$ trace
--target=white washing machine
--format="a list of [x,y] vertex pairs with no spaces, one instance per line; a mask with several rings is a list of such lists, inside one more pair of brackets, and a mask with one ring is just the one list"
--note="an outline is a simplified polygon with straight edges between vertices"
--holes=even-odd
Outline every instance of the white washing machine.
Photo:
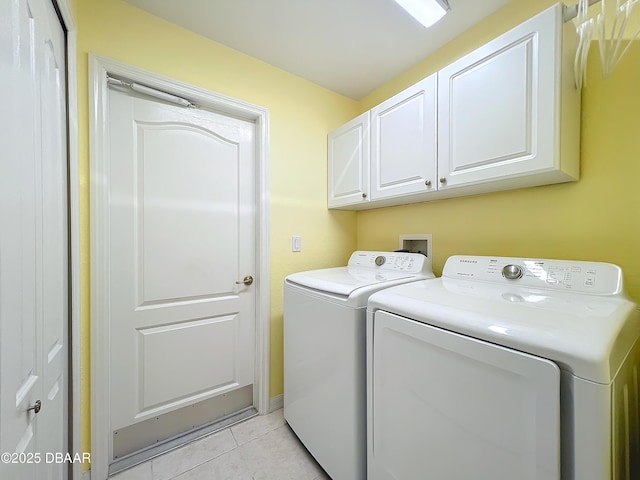
[[284,288],[284,416],[290,426],[306,447],[333,480],[364,480],[366,476],[366,373],[365,338],[366,306],[368,298],[372,293],[391,286],[433,277],[430,259],[421,254],[388,252],[355,251],[351,256],[347,266],[296,273],[286,277]]
[[399,286],[376,293],[370,297],[367,319],[367,376],[368,480],[413,480],[421,478],[456,480],[640,480],[640,316],[636,306],[622,294],[622,272],[616,265],[589,262],[470,256],[453,256],[446,262],[442,278]]

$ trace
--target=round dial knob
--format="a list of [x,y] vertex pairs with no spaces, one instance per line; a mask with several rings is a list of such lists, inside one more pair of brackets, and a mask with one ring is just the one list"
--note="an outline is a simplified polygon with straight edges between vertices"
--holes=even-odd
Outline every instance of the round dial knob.
[[507,279],[513,280],[518,279],[522,277],[524,272],[521,266],[512,264],[510,264],[503,267],[502,272],[503,277]]
[[375,263],[377,266],[381,266],[386,262],[386,258],[383,256],[377,256],[375,259]]

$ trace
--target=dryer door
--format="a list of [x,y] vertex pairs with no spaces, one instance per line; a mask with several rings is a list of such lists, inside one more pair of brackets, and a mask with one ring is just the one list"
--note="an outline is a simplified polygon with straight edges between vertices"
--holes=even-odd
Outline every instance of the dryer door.
[[372,382],[369,392],[369,478],[376,480],[414,480],[420,478],[460,480],[558,480],[560,476],[560,431],[559,408],[560,370],[550,361],[424,324],[382,311],[377,311],[374,318],[373,333],[373,360],[369,365],[368,380]]

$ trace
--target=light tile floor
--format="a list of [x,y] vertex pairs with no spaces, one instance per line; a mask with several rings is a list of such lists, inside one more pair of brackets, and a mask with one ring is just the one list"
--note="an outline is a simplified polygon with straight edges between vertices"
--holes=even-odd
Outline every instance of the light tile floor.
[[282,409],[267,415],[258,416],[210,435],[113,476],[109,480],[331,480],[308,452],[285,422]]

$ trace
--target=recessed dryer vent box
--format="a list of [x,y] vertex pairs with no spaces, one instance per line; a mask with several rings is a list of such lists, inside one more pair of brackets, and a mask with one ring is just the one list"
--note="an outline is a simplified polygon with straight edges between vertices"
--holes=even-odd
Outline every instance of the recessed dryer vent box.
[[399,249],[414,253],[421,253],[431,260],[432,258],[432,234],[401,234],[399,238]]

